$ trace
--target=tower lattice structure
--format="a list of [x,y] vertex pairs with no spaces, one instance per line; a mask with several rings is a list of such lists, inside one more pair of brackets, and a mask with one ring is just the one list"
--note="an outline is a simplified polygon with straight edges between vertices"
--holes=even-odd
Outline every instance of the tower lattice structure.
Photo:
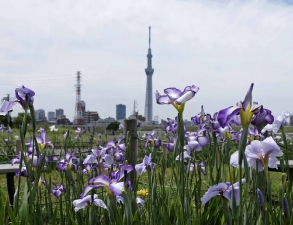
[[152,76],[154,72],[154,70],[152,67],[152,62],[151,43],[151,27],[149,27],[149,45],[147,57],[147,67],[145,70],[145,72],[147,76],[146,92],[145,105],[145,113],[144,115],[146,119],[146,121],[150,121],[149,122],[153,120],[153,103],[152,99],[153,95],[152,84]]
[[77,81],[76,88],[76,96],[75,113],[75,125],[83,125],[84,123],[83,113],[82,111],[83,105],[81,99],[81,75],[80,71],[77,71],[77,75],[76,77]]

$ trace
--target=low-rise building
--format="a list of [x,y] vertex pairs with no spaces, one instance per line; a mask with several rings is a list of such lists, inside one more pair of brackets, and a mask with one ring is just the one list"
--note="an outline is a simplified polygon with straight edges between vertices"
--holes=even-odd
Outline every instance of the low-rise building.
[[65,115],[61,116],[58,116],[56,122],[58,125],[68,125],[72,124],[68,118],[67,119]]
[[84,124],[89,124],[93,122],[98,121],[100,119],[99,116],[98,112],[94,111],[86,111],[84,114]]
[[97,121],[90,124],[93,124],[94,126],[103,127],[107,127],[110,123],[115,122],[115,119],[110,117],[109,117],[105,119],[100,119]]

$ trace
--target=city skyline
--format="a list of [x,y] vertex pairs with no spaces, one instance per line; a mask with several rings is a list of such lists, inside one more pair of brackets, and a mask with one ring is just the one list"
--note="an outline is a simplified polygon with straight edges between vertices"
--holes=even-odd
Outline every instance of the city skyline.
[[[98,111],[101,118],[115,117],[115,103],[125,104],[131,110],[134,100],[138,102],[139,114],[143,114],[145,99],[145,52],[148,39],[146,31],[148,26],[152,25],[152,47],[155,51],[153,61],[157,72],[153,79],[153,116],[158,115],[160,119],[174,118],[177,114],[171,105],[156,105],[154,93],[157,89],[162,95],[164,88],[173,87],[183,90],[186,86],[194,84],[200,88],[199,93],[185,106],[184,119],[189,119],[200,112],[200,107],[204,104],[205,111],[211,114],[242,101],[251,83],[255,83],[253,93],[253,100],[271,110],[274,116],[278,116],[283,111],[293,111],[292,101],[293,65],[292,51],[293,47],[293,8],[292,1],[264,1],[260,0],[236,1],[224,1],[202,0],[195,1],[163,0],[159,2],[154,0],[133,2],[126,0],[122,3],[118,1],[99,3],[94,2],[88,3],[65,1],[57,6],[57,2],[40,2],[4,1],[0,3],[0,52],[0,95],[4,97],[8,94],[13,98],[15,86],[24,85],[36,92],[34,105],[36,109],[53,109],[57,106],[63,108],[71,122],[74,116],[76,95],[74,86],[77,70],[83,74],[81,84],[82,98],[87,104],[87,109]],[[12,114],[13,117],[22,111],[19,105]]]

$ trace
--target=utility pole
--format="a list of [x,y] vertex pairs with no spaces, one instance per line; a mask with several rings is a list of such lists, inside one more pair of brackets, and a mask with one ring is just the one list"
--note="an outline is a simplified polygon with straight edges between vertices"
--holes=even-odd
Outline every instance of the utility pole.
[[[7,123],[9,127],[10,119],[10,112],[8,112],[7,115]],[[10,97],[9,93],[8,95],[7,93],[7,101],[9,101]]]

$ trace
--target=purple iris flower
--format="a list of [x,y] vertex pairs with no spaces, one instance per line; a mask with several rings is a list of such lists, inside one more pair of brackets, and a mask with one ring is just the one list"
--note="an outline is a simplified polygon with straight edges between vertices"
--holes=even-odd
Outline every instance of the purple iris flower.
[[104,200],[99,199],[97,194],[92,195],[94,196],[89,195],[84,197],[80,199],[74,200],[73,203],[75,212],[76,212],[81,209],[85,208],[86,206],[94,204],[95,205],[101,207],[105,209],[107,209],[107,207],[103,201]]
[[65,156],[65,159],[63,159],[56,164],[59,171],[64,172],[68,170],[71,170],[72,166],[74,168],[74,172],[76,172],[80,164],[80,160],[77,158],[76,158],[74,153],[67,152]]
[[12,132],[12,130],[10,126],[8,126],[6,132],[6,134],[11,134]]
[[155,166],[156,164],[151,161],[151,154],[150,152],[149,156],[145,156],[142,163],[141,164],[137,164],[135,167],[136,170],[139,175],[140,175],[144,172],[148,172],[147,171],[151,172]]
[[[190,150],[187,150],[183,151],[183,158],[184,162],[187,162],[188,159],[193,158],[189,155],[191,154]],[[181,153],[174,159],[176,160],[180,160],[181,162],[182,158],[182,153]]]
[[199,89],[200,88],[193,85],[192,86],[188,86],[182,91],[181,91],[178,89],[173,87],[165,89],[164,91],[165,95],[160,95],[158,91],[156,91],[156,100],[158,104],[172,104],[177,110],[177,111],[182,113],[184,109],[185,103],[187,101],[193,98],[198,91]]
[[231,106],[225,109],[219,111],[218,117],[218,121],[222,127],[228,126],[230,121],[234,119],[235,119],[235,117],[240,115],[242,126],[245,127],[249,125],[251,121],[253,116],[258,113],[259,113],[262,106],[258,106],[257,102],[252,102],[252,92],[254,84],[252,83],[245,97],[244,101],[240,102],[235,106]]
[[209,124],[208,123],[210,122],[211,116],[210,114],[206,114],[204,111],[204,109],[202,105],[201,107],[201,112],[197,115],[193,117],[191,117],[191,119],[195,125]]
[[274,118],[272,114],[271,116],[271,111],[267,109],[263,108],[263,106],[260,106],[260,108],[258,112],[256,113],[254,118],[252,119],[251,124],[252,124],[257,127],[263,126],[263,124],[272,124],[274,122]]
[[[13,158],[11,161],[11,163],[12,167],[15,163],[20,163],[21,158],[21,154],[19,151],[19,154],[15,157],[17,158]],[[25,156],[28,156],[26,155],[28,154],[24,153]]]
[[218,120],[218,117],[219,113],[217,112],[215,113],[214,113],[213,117],[210,118],[210,122],[211,124],[212,130],[216,130],[221,127],[221,125]]
[[[124,152],[126,148],[126,144],[123,142],[124,138],[123,137],[119,137],[117,141],[111,140],[109,140],[105,146],[102,149],[106,151],[109,154],[106,154],[104,158],[105,162],[105,163],[109,165],[113,164],[113,158],[116,162],[120,163],[124,161],[125,160],[124,153]],[[110,160],[109,162],[110,158],[108,157],[112,157],[112,162],[109,164]]]
[[81,128],[77,128],[75,131],[76,134],[80,134],[81,132]]
[[125,158],[125,157],[123,153],[119,151],[118,151],[114,153],[113,158],[117,163],[119,163],[124,162]]
[[276,134],[280,128],[281,126],[284,122],[288,118],[292,115],[291,114],[290,112],[282,112],[282,114],[276,118],[272,124],[268,124],[262,129],[261,133],[265,133],[267,131],[272,131],[273,134]]
[[90,175],[93,170],[94,176],[97,176],[98,175],[97,166],[96,166],[92,164],[84,164],[83,174],[88,175]]
[[80,197],[83,198],[90,190],[94,189],[105,188],[107,191],[115,196],[120,196],[124,190],[125,184],[124,186],[124,181],[120,182],[119,181],[124,177],[125,171],[128,173],[134,169],[131,165],[122,165],[119,170],[116,171],[111,173],[110,176],[111,178],[103,174],[102,174],[97,177],[93,178],[89,181],[89,185],[85,187]]
[[51,192],[55,197],[59,198],[61,195],[65,190],[64,186],[63,185],[63,184],[56,185],[55,183],[52,184],[56,187],[55,188],[51,190]]
[[248,143],[250,143],[254,140],[262,140],[263,138],[262,134],[260,133],[259,132],[257,128],[255,127],[249,127],[248,132]]
[[154,131],[151,135],[151,133],[146,133],[145,136],[147,139],[145,143],[144,144],[144,148],[147,148],[149,143],[152,145],[150,146],[157,148],[161,146],[161,141],[158,137],[158,131],[155,135],[154,133]]
[[26,88],[23,86],[15,89],[15,97],[10,98],[9,101],[4,100],[1,105],[0,108],[0,115],[5,115],[9,112],[12,111],[17,102],[25,109],[27,109],[28,105],[32,105],[33,103],[33,97],[35,94],[35,92],[28,88]]
[[[4,132],[5,127],[4,126],[2,123],[0,126],[0,132]],[[1,115],[1,114],[0,113],[0,115]]]
[[257,188],[257,194],[259,205],[262,206],[264,205],[264,198],[263,194],[260,189]]
[[[39,157],[35,154],[33,155],[32,153],[26,152],[25,151],[24,156],[30,163],[33,168],[37,167],[38,166],[42,163],[42,156],[41,153]],[[14,165],[16,163],[20,163],[21,157],[21,153],[19,153],[16,157],[11,160],[11,165]],[[23,164],[24,166],[24,163]]]
[[276,168],[277,170],[277,158],[275,158],[283,155],[283,153],[280,149],[280,148],[273,139],[272,137],[269,137],[262,141],[261,142],[256,140],[251,142],[251,144],[247,146],[245,150],[245,154],[247,158],[248,165],[256,169],[256,162],[258,162],[258,171],[262,171],[265,167]]
[[194,141],[189,141],[187,145],[184,146],[184,149],[190,152],[197,151],[201,151],[202,149],[202,147],[197,141],[193,140]]
[[117,150],[121,150],[120,151],[124,152],[126,148],[126,144],[124,143],[123,142],[124,138],[123,137],[119,137],[117,141],[111,140],[109,140],[106,144],[103,149],[108,151],[109,154],[115,154],[113,153]]
[[[224,183],[220,183],[209,188],[208,190],[201,199],[202,205],[204,205],[214,197],[218,195],[221,195],[227,199],[230,203],[230,207],[232,208],[232,197],[234,197],[235,198],[236,206],[238,206],[240,201],[240,197],[239,182],[237,182],[232,185],[228,182]],[[246,180],[244,179],[242,179],[242,184],[246,182]]]
[[105,156],[106,150],[100,149],[92,149],[92,154],[88,155],[86,158],[85,160],[84,158],[83,164],[91,164],[93,163],[98,164],[100,161],[101,163],[104,156]]
[[14,99],[10,99],[9,101],[4,100],[1,105],[0,108],[0,115],[6,116],[5,115],[9,112],[13,110],[13,109],[17,103],[17,99],[16,98],[12,98]]
[[226,126],[223,128],[224,127],[220,127],[214,130],[212,130],[212,133],[215,133],[217,137],[218,140],[223,141],[226,139],[230,139],[231,135],[232,128],[230,126]]
[[54,155],[55,156],[52,156],[51,160],[54,161],[58,161],[59,160],[58,156]]
[[167,136],[167,137],[169,141],[170,142],[165,144],[167,145],[165,145],[168,150],[172,152],[174,151],[175,141],[176,143],[176,138],[177,138],[175,134],[172,138],[171,138]]
[[138,209],[139,214],[141,215],[142,211],[141,209],[143,206],[145,202],[143,199],[137,196],[136,198],[136,202]]
[[243,130],[241,127],[240,131],[237,132],[233,130],[231,132],[232,135],[234,140],[235,141],[239,143],[240,142]]
[[167,118],[168,123],[169,124],[165,126],[165,129],[166,133],[170,131],[174,134],[176,133],[178,124],[178,119],[179,118],[175,117],[175,120],[171,119],[172,118]]
[[[175,120],[171,119],[172,118],[167,118],[168,123],[169,124],[165,126],[165,129],[166,133],[170,131],[174,134],[176,133],[178,125],[178,118],[176,115]],[[186,126],[184,123],[184,134],[187,131]]]
[[75,131],[76,134],[75,139],[78,139],[81,135],[81,128],[77,128]]
[[87,131],[85,128],[82,132],[81,129],[82,128],[77,128],[75,131],[76,134],[75,139],[78,139],[79,138],[87,132]]
[[[145,202],[143,199],[137,196],[136,198],[136,202],[138,209],[138,210],[141,215],[141,209]],[[123,196],[116,196],[116,201],[117,203],[121,203],[124,204],[124,200]]]
[[69,136],[69,129],[67,132],[66,131],[64,135],[63,135],[66,140]]
[[284,195],[283,201],[283,205],[282,209],[283,207],[283,212],[284,214],[288,214],[289,211],[289,207],[288,202],[286,197]]
[[[25,152],[24,155],[24,160],[26,160],[29,164],[30,165],[32,170],[36,170],[36,166],[37,168],[42,162],[42,155],[40,154],[39,158],[36,154],[34,155],[31,153]],[[24,176],[27,176],[27,169],[23,160],[22,167],[22,168],[15,173],[17,177],[20,173],[23,173]],[[20,163],[21,159],[21,153],[19,153],[16,157],[11,160],[11,165],[14,165],[16,163]],[[47,161],[47,158],[44,159]]]
[[204,132],[208,130],[207,129],[203,127],[204,128],[200,128],[197,132],[191,133],[186,132],[185,135],[185,136],[188,140],[188,142],[196,141],[201,147],[204,147],[208,145],[209,143],[209,138],[208,140],[207,136],[204,136]]
[[[47,140],[46,133],[46,131],[42,128],[40,128],[38,132],[40,133],[40,136],[36,136],[36,139],[38,143],[41,150],[45,150],[43,149],[47,146],[51,146],[52,150],[53,153],[54,151],[54,146],[52,142]],[[32,138],[31,141],[32,142]],[[32,147],[32,143],[31,144]]]
[[15,93],[16,97],[20,103],[23,107],[24,109],[26,104],[30,105],[33,104],[33,97],[35,94],[35,92],[30,89],[25,87],[26,86],[21,86],[23,87],[19,87],[15,89]]
[[47,182],[40,176],[38,183],[38,187],[41,187],[42,183],[44,186],[47,186]]
[[200,170],[203,175],[206,175],[206,171],[205,167],[204,162],[202,162],[198,164],[196,163],[190,163],[190,166],[189,170],[190,172],[194,172],[194,169],[198,166],[200,166]]
[[[280,148],[273,139],[272,137],[269,137],[262,141],[255,140],[251,142],[251,144],[246,146],[245,153],[247,160],[249,166],[254,168],[256,170],[260,171],[264,170],[265,167],[274,168],[278,169],[277,163],[278,159],[275,157],[279,157],[283,155],[283,153],[280,149]],[[231,155],[230,162],[231,165],[235,167],[239,167],[238,162],[238,156],[239,152],[237,151]]]
[[112,159],[112,156],[108,154],[106,154],[106,149],[99,149],[101,150],[92,149],[92,154],[88,155],[84,161],[83,162],[84,166],[86,164],[95,164],[100,166],[103,170],[104,171],[109,168],[111,168],[112,163],[113,165],[113,158],[114,158],[116,153],[114,155]]

